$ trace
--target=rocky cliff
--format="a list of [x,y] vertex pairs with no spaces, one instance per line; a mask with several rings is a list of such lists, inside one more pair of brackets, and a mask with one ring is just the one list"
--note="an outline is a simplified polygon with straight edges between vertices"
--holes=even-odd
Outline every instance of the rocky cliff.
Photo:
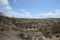
[[0,40],[60,40],[60,19],[59,18],[55,19],[57,18],[53,19],[52,18],[50,19],[30,19],[18,18],[14,18],[8,17],[0,13]]

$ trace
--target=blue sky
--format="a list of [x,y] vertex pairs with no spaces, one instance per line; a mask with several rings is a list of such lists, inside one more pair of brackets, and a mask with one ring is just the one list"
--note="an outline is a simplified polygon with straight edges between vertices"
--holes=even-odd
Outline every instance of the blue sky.
[[53,18],[51,17],[56,18],[60,18],[60,0],[0,0],[0,11],[6,12],[5,13],[6,15],[10,17],[14,17],[12,16],[19,18]]

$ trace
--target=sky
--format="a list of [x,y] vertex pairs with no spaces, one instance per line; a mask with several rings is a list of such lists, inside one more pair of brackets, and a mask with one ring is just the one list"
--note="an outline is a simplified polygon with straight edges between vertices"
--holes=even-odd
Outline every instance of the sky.
[[0,12],[3,12],[6,16],[20,18],[60,18],[60,0],[0,0]]

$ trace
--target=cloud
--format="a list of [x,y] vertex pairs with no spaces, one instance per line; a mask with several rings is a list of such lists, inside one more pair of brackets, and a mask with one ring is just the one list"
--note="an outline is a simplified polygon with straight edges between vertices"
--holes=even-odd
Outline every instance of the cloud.
[[6,13],[4,14],[9,17],[21,18],[32,18],[32,16],[29,12],[19,13],[12,10],[8,12],[8,14]]
[[40,13],[32,15],[31,14],[31,13],[26,10],[22,9],[19,9],[24,13],[20,15],[24,16],[22,17],[31,18],[60,18],[60,10],[54,10],[54,12],[50,12],[44,13]]
[[[0,6],[2,6],[2,8],[4,11],[8,11],[5,13],[6,16],[11,17],[22,18],[31,18],[30,12],[27,11],[23,9],[21,9],[19,10],[23,12],[21,13],[19,13],[11,9],[14,9],[10,6],[9,5],[9,1],[7,0],[0,0]],[[15,0],[14,0],[15,2],[17,1]]]
[[60,10],[55,10],[54,12],[42,13],[37,14],[36,16],[38,16],[38,18],[60,18]]
[[22,15],[23,18],[32,18],[32,16],[30,12],[24,12]]
[[0,0],[0,6],[4,7],[2,9],[6,11],[7,10],[8,11],[12,9],[13,8],[9,5],[9,1],[7,0]]
[[[23,12],[19,13],[13,10],[13,8],[9,5],[9,1],[7,0],[0,0],[0,6],[2,6],[2,8],[5,12],[6,11],[8,12],[4,14],[10,17],[23,18],[60,18],[60,10],[56,10],[53,12],[41,13],[36,14],[32,15],[33,14],[28,11],[23,9],[18,9]],[[14,0],[15,2],[17,1],[15,0]]]
[[8,11],[12,9],[12,7],[8,5],[6,5],[6,7],[5,5],[3,9],[7,10]]
[[8,12],[8,15],[6,12],[5,16],[6,14],[9,18],[10,17],[23,18],[60,18],[60,9],[59,11],[55,10],[54,12],[50,12],[44,13],[40,13],[33,15],[29,12],[27,11],[25,11],[21,13],[16,12],[12,10]]
[[5,6],[3,5],[8,5],[8,0],[0,0],[0,6],[2,5]]
[[9,17],[14,17],[18,18],[22,15],[14,11],[8,11],[10,12],[4,14]]

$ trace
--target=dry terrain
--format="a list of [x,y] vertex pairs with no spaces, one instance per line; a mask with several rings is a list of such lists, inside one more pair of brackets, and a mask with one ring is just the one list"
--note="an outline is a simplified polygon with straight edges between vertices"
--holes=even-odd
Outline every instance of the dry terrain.
[[60,18],[54,18],[40,19],[34,19],[20,18],[9,17],[2,15],[4,14],[0,13],[0,40],[60,40]]

